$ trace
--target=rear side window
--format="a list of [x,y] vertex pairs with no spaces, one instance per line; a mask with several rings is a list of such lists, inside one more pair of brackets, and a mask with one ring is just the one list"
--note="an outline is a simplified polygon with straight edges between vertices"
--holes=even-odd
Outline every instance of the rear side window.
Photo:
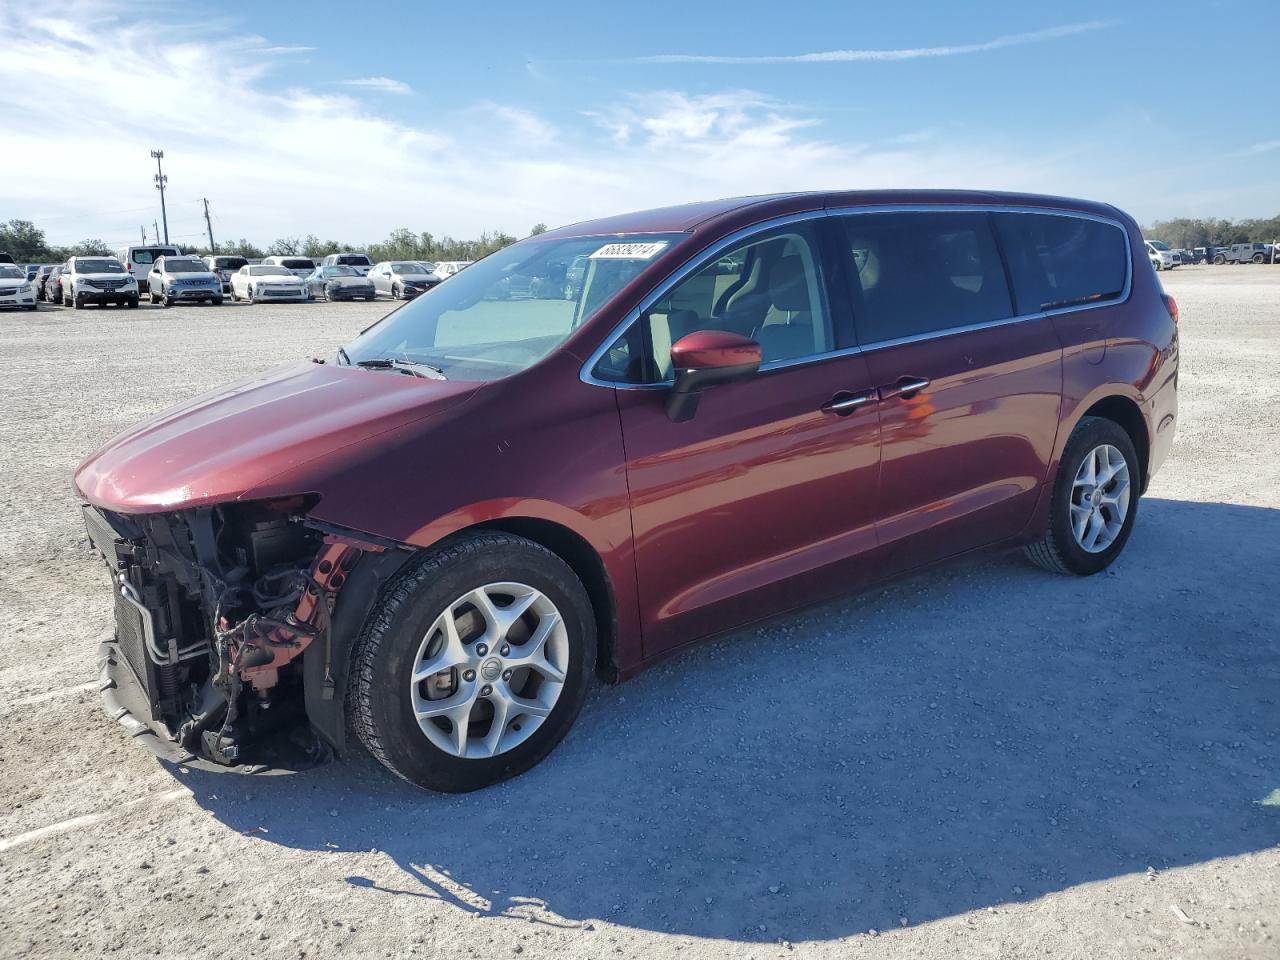
[[1018,311],[1022,314],[1113,299],[1123,293],[1127,282],[1129,262],[1124,232],[1119,226],[1076,216],[1035,213],[997,213],[995,217],[998,232],[1009,263]]
[[929,334],[1009,318],[1015,314],[988,214],[980,212],[934,212],[889,212],[851,215],[843,218],[850,266],[854,281],[855,322],[860,342],[867,344]]

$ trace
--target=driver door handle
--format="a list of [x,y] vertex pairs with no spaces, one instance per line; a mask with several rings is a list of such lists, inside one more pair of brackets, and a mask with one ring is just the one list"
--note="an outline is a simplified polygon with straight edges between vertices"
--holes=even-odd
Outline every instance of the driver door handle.
[[823,412],[845,416],[864,406],[877,402],[878,398],[876,390],[869,390],[855,394],[838,393],[834,398],[822,407]]
[[892,384],[879,387],[877,391],[880,400],[886,400],[897,397],[909,399],[917,393],[925,389],[930,385],[931,381],[926,378],[904,376]]

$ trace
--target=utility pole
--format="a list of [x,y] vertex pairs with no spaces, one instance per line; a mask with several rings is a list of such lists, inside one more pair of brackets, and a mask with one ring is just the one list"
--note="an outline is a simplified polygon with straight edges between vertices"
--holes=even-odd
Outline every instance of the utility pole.
[[162,213],[162,220],[164,224],[164,243],[169,244],[169,238],[167,224],[167,214],[165,206],[165,189],[167,182],[167,176],[163,175],[161,163],[164,156],[163,150],[152,150],[149,155],[157,160],[157,173],[153,179],[160,194]]
[[213,236],[209,211],[209,203],[207,198],[202,198],[204,209],[204,215],[206,222],[210,247],[210,253],[216,256],[216,245]]
[[147,236],[145,230],[145,225],[140,225],[141,237],[142,243],[145,245],[147,241]]
[[159,226],[157,222],[153,220],[153,234],[154,238],[153,242],[156,244],[159,244]]

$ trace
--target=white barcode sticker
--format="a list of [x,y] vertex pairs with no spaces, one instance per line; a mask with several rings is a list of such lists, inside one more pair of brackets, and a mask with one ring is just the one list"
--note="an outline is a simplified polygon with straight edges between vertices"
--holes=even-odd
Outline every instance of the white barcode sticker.
[[590,259],[607,259],[648,260],[655,256],[668,245],[667,241],[652,242],[612,243],[604,245],[589,256]]

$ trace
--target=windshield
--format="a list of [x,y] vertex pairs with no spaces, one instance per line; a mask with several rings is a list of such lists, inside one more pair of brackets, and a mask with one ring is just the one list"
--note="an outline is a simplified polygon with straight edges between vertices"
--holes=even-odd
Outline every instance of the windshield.
[[253,276],[281,276],[292,277],[293,275],[288,270],[283,267],[268,265],[263,266],[251,266],[248,273]]
[[75,264],[75,271],[82,274],[103,273],[123,273],[124,269],[120,262],[114,259],[78,259]]
[[1160,251],[1169,251],[1170,249],[1166,243],[1159,241],[1148,241],[1153,248]]
[[355,276],[359,276],[358,272],[351,267],[347,266],[328,266],[323,269],[323,274],[328,277]]
[[[581,237],[556,240],[526,240],[498,252],[456,274],[449,282],[432,288],[361,335],[345,349],[352,363],[381,359],[404,360],[435,366],[451,379],[482,381],[498,379],[527,368],[548,354],[571,333],[585,323],[654,258],[683,238],[680,234],[628,236],[624,238]],[[576,255],[589,255],[589,266],[580,282],[566,283],[567,267]]]
[[338,255],[335,262],[339,264],[361,266],[368,266],[372,263],[366,255]]
[[0,278],[7,279],[26,279],[25,272],[20,268],[16,266],[5,264],[0,264]]
[[430,273],[432,270],[423,264],[415,262],[407,262],[405,263],[395,263],[391,264],[391,268],[392,272],[398,275],[424,275]]
[[209,268],[201,261],[195,260],[188,260],[166,259],[164,262],[164,268],[167,273],[177,274],[180,273],[193,273],[197,272],[204,273],[208,272]]

